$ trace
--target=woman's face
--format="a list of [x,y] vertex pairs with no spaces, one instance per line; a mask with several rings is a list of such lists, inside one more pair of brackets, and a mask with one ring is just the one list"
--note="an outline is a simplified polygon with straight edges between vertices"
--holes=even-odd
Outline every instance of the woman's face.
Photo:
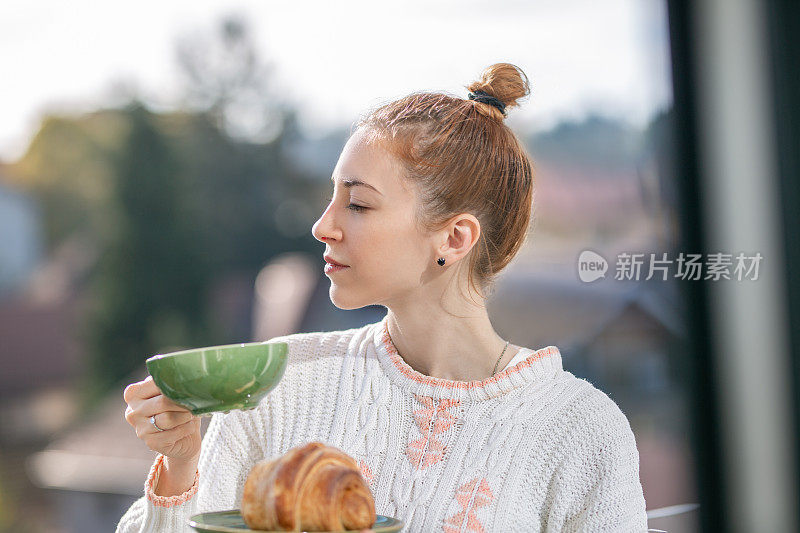
[[[358,130],[348,141],[341,154],[332,176],[334,192],[331,201],[312,228],[312,233],[316,239],[326,244],[324,254],[334,261],[349,267],[331,272],[326,264],[326,274],[331,280],[330,299],[340,309],[354,309],[374,304],[384,305],[409,299],[421,291],[426,272],[435,264],[435,249],[432,237],[423,235],[414,224],[415,196],[408,183],[403,182],[399,162],[378,145],[365,143],[363,133]],[[356,180],[369,185],[352,184]]]

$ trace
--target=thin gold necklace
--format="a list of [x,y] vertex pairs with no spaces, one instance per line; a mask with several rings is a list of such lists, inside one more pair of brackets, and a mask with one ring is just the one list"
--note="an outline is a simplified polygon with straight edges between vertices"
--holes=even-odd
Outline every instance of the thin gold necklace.
[[509,341],[507,341],[503,350],[500,355],[500,356],[495,364],[492,376],[494,376],[497,370],[497,366],[502,358],[509,344]]
[[[494,376],[497,370],[497,366],[502,358],[505,352],[508,347],[510,341],[507,341],[504,348],[494,366],[494,369],[491,376]],[[391,338],[387,323],[386,332],[387,336],[399,355],[399,351]]]

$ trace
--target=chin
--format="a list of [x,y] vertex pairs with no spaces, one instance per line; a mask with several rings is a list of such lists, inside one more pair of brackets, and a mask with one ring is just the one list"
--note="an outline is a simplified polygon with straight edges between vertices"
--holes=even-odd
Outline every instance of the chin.
[[343,290],[332,283],[329,292],[330,299],[334,306],[343,310],[353,310],[362,308],[371,304],[371,302],[361,299],[351,297],[347,295],[347,291]]

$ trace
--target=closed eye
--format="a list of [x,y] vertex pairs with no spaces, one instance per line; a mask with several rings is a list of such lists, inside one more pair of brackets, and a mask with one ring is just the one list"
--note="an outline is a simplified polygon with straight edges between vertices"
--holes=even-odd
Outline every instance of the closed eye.
[[[356,212],[360,212],[365,210],[369,208],[355,204],[351,203],[349,204],[348,204],[347,208],[352,210]],[[330,196],[327,200],[328,204],[329,203],[334,199]]]

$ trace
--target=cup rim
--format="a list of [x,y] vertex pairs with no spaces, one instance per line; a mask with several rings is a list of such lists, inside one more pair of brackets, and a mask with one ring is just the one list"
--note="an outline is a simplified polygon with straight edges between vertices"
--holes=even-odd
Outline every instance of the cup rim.
[[148,362],[189,353],[201,353],[208,350],[213,350],[231,348],[243,348],[267,345],[281,345],[288,346],[288,343],[276,341],[255,341],[257,342],[241,343],[237,343],[222,345],[211,346],[194,348],[159,354],[154,355],[146,359],[146,362]]

